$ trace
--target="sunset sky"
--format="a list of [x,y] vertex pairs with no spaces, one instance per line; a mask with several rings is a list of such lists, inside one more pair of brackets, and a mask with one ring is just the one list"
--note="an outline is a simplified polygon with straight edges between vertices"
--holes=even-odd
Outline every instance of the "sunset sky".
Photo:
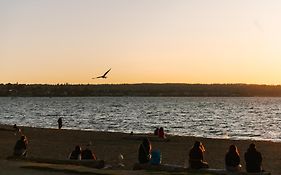
[[[50,84],[65,83],[77,84],[138,83],[228,83],[281,84],[281,0],[138,0],[0,0],[0,83],[46,83]],[[112,67],[107,79],[90,79],[103,73]]]

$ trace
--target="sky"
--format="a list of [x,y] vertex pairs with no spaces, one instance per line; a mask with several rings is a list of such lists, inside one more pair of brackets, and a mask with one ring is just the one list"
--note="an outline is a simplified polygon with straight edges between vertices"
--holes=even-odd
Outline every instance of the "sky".
[[[0,83],[55,84],[61,83],[80,84],[166,83],[232,83],[265,84],[273,85],[281,84],[281,0],[275,0],[137,0],[0,0]],[[110,68],[107,79],[91,79],[106,72]]]

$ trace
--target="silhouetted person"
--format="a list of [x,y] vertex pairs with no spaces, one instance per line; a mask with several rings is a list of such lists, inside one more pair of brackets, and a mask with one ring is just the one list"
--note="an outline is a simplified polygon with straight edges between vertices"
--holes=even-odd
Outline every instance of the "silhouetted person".
[[57,122],[58,122],[58,128],[61,129],[62,127],[62,118],[60,116]]
[[139,147],[138,158],[140,164],[148,163],[150,161],[151,157],[151,149],[152,149],[150,141],[149,142],[148,138],[144,138],[142,142]]
[[166,138],[165,135],[163,127],[160,127],[159,132],[158,134],[159,138]]
[[81,147],[78,145],[77,145],[74,150],[73,150],[69,156],[69,159],[77,160],[81,160]]
[[92,160],[96,160],[96,157],[94,153],[89,149],[89,144],[88,146],[87,144],[86,149],[82,150],[81,155],[81,159],[84,160],[82,159]]
[[231,145],[229,148],[229,149],[225,156],[225,166],[227,171],[239,171],[241,170],[240,157],[239,152],[236,146],[235,145]]
[[202,143],[198,141],[197,140],[194,144],[194,145],[191,149],[189,153],[189,162],[190,168],[195,169],[209,168],[208,163],[206,162],[204,162],[204,155],[205,149]]
[[251,143],[247,151],[244,156],[245,157],[246,167],[247,172],[261,172],[262,170],[262,158],[261,153],[256,150],[255,144]]
[[154,135],[158,136],[159,134],[159,128],[157,127],[154,131]]
[[14,156],[25,157],[27,156],[27,149],[28,141],[26,137],[27,136],[22,135],[21,137],[16,143],[14,147],[14,154],[13,154]]
[[13,127],[15,134],[14,132],[15,135],[20,134],[22,135],[21,129],[15,124],[14,123]]

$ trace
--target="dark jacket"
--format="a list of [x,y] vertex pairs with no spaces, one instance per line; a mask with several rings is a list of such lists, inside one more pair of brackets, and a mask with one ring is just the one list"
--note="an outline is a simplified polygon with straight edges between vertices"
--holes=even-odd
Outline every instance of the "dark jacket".
[[86,149],[82,151],[81,154],[81,159],[89,159],[96,160],[96,158],[93,154],[91,150],[87,149]]
[[252,149],[248,149],[244,156],[245,157],[246,167],[247,172],[260,172],[262,171],[261,167],[262,161],[262,157],[260,152],[259,152],[254,148]]
[[148,140],[144,140],[140,145],[139,147],[138,156],[139,163],[143,164],[144,163],[148,163],[150,161],[151,157],[150,158],[151,154],[150,156],[151,150],[151,146],[149,141]]
[[69,159],[73,159],[77,160],[80,159],[81,154],[82,153],[75,150],[73,151],[72,151],[70,156]]
[[16,146],[15,144],[14,150],[18,150],[25,149],[23,150],[27,149],[27,147],[26,143],[22,140],[18,140],[16,143]]
[[240,156],[236,153],[228,152],[225,157],[225,165],[231,167],[237,167],[240,163]]
[[189,163],[191,168],[196,168],[194,169],[200,168],[201,162],[203,162],[203,151],[201,149],[197,148],[192,148],[189,153]]

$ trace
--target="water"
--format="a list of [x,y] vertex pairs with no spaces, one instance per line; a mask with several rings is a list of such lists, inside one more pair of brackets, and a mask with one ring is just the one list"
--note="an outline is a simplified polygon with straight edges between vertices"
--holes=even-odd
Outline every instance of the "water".
[[207,98],[195,97],[114,97],[64,97],[44,98],[40,97],[20,98],[0,97],[0,123],[5,124],[13,124],[36,127],[49,128],[57,128],[57,119],[63,116],[63,128],[74,129],[104,131],[123,132],[128,133],[132,131],[135,133],[145,133],[152,132],[157,127],[162,126],[168,134],[190,136],[198,136],[212,138],[244,139],[261,140],[281,141],[281,98],[255,98],[211,97]]

